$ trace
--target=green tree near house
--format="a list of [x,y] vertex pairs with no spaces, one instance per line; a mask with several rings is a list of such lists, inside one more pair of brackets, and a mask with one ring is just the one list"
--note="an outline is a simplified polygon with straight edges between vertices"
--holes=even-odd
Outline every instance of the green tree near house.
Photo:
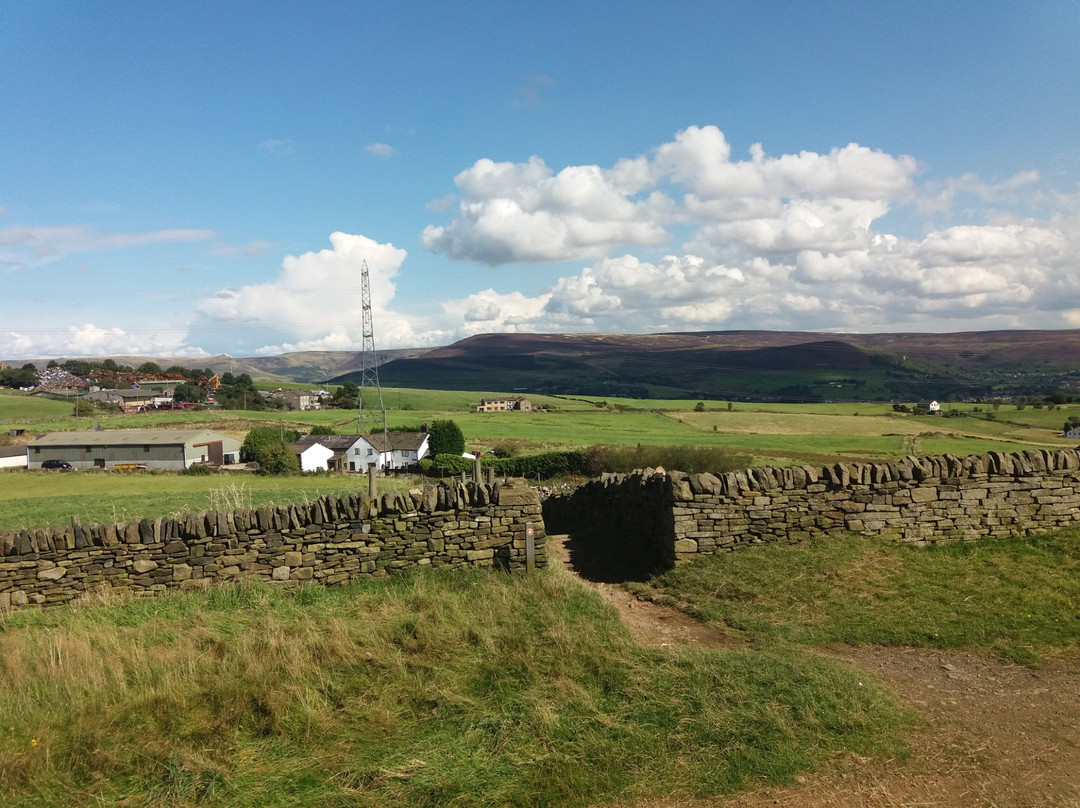
[[463,434],[459,426],[452,420],[437,420],[432,422],[429,428],[429,453],[434,456],[441,454],[455,455],[459,456],[464,452],[465,442]]
[[247,435],[241,447],[241,461],[246,462],[259,462],[260,473],[269,474],[277,474],[288,473],[299,469],[297,458],[289,445],[299,439],[299,432],[292,429],[285,429],[279,426],[254,427]]

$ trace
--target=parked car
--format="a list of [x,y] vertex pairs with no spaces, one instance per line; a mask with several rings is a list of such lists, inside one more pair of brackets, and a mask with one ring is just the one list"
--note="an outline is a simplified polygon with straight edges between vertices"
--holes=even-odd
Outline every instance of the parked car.
[[42,462],[41,468],[44,470],[54,470],[73,471],[77,469],[69,463],[61,460],[50,459]]

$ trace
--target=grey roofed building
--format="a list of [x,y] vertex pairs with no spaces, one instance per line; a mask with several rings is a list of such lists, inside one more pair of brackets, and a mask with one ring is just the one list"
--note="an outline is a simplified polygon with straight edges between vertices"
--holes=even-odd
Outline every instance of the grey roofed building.
[[27,445],[15,445],[13,446],[0,446],[0,468],[27,468]]
[[112,468],[118,465],[165,469],[183,469],[195,463],[209,463],[219,465],[237,462],[241,444],[238,439],[207,430],[158,429],[154,430],[119,430],[54,432],[42,436],[29,445],[28,464],[30,468],[40,468],[43,461],[51,459],[62,460],[81,468]]

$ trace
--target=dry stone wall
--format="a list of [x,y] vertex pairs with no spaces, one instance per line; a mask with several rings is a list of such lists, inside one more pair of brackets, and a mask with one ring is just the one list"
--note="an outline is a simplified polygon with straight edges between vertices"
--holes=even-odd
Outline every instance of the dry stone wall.
[[0,534],[0,609],[64,604],[104,585],[151,597],[175,588],[204,588],[215,582],[255,576],[285,587],[310,582],[334,585],[366,576],[377,576],[408,568],[462,565],[518,569],[526,566],[526,530],[532,528],[537,567],[546,565],[545,536],[538,493],[522,480],[511,480],[489,486],[482,484],[433,485],[370,499],[366,496],[324,497],[310,504],[194,514],[121,525],[72,526]]
[[[955,456],[909,457],[897,462],[784,468],[759,468],[716,475],[647,469],[626,475],[607,475],[580,488],[554,511],[578,514],[592,521],[606,520],[626,534],[628,541],[645,547],[651,537],[639,535],[638,526],[651,536],[659,566],[689,560],[697,556],[768,542],[795,543],[816,537],[849,532],[917,543],[1013,536],[1052,530],[1080,522],[1080,451],[1071,449],[1055,451],[1028,451],[1012,454],[993,452],[961,458]],[[633,516],[644,503],[660,512],[649,519]]]

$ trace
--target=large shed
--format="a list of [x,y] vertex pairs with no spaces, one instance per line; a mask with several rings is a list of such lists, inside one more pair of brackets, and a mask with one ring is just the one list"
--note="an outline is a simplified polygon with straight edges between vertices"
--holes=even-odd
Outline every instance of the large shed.
[[65,461],[78,468],[113,468],[117,466],[132,466],[151,469],[183,469],[195,463],[205,463],[220,465],[238,462],[241,443],[238,439],[207,430],[160,429],[156,430],[119,430],[54,432],[42,436],[28,446],[28,465],[30,469],[40,468],[43,461],[51,459]]

